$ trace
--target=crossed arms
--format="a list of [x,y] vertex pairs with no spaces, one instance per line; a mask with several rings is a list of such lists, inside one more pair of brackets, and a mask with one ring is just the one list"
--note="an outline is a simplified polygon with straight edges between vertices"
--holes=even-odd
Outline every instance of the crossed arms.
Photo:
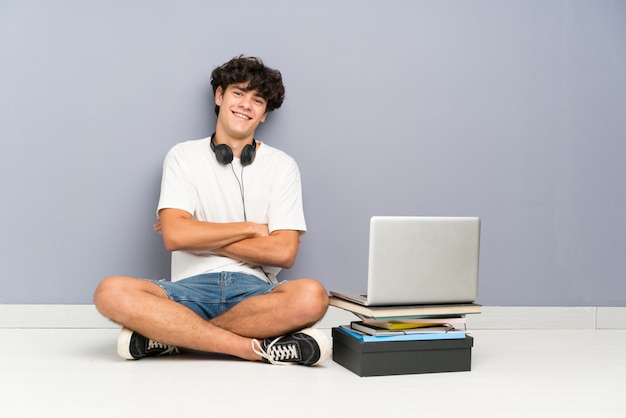
[[293,230],[280,230],[269,233],[268,226],[251,222],[215,223],[194,220],[191,214],[183,210],[166,208],[159,211],[159,219],[153,228],[162,235],[165,247],[170,251],[189,251],[210,250],[233,259],[251,264],[289,268],[294,264],[298,248],[300,232]]

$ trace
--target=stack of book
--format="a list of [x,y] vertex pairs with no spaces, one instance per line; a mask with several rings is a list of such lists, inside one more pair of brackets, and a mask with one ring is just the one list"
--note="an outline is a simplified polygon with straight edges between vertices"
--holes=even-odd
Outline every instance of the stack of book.
[[352,312],[361,319],[339,327],[342,332],[360,341],[365,342],[409,341],[424,340],[455,339],[462,339],[466,337],[466,314],[480,313],[481,306],[477,304],[452,304],[436,305],[402,306],[369,307],[331,296],[330,305]]
[[331,296],[330,305],[349,311],[358,316],[359,320],[333,328],[333,360],[361,376],[459,371],[471,371],[471,348],[473,344],[473,338],[467,334],[466,315],[480,313],[481,306],[477,304],[457,304],[373,307],[360,305],[346,300]]

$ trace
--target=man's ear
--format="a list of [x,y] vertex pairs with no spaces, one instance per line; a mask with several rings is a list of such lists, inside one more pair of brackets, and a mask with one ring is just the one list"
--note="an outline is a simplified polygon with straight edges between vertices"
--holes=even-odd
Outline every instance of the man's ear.
[[221,86],[218,86],[215,92],[215,103],[217,106],[221,106],[222,101],[223,97],[223,90]]
[[264,123],[265,122],[268,115],[268,112],[264,113],[260,120],[261,123]]

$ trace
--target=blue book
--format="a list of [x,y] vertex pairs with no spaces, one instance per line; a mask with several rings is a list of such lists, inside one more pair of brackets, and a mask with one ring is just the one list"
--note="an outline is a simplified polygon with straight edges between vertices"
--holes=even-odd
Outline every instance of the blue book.
[[339,330],[356,339],[362,342],[382,342],[405,341],[430,340],[455,339],[465,339],[466,335],[465,331],[453,331],[437,333],[404,334],[388,336],[389,335],[381,336],[375,336],[362,333],[353,329],[348,325],[340,325]]

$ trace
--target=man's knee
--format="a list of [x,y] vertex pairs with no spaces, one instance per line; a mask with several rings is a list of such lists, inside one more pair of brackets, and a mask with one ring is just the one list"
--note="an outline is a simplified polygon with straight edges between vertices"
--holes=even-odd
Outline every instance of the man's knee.
[[120,302],[120,297],[123,293],[123,284],[124,278],[117,276],[112,276],[106,278],[100,282],[94,293],[93,299],[96,307],[99,312],[106,317],[110,318],[115,305]]
[[295,305],[297,310],[302,317],[303,322],[312,325],[321,319],[325,314],[328,308],[329,300],[326,290],[321,283],[313,279],[300,279],[293,282],[297,284],[297,293],[294,298]]
[[120,321],[126,309],[132,309],[132,299],[134,293],[142,291],[142,286],[145,286],[149,282],[129,277],[121,276],[110,276],[101,281],[94,293],[94,302],[97,309],[102,315],[116,322]]

